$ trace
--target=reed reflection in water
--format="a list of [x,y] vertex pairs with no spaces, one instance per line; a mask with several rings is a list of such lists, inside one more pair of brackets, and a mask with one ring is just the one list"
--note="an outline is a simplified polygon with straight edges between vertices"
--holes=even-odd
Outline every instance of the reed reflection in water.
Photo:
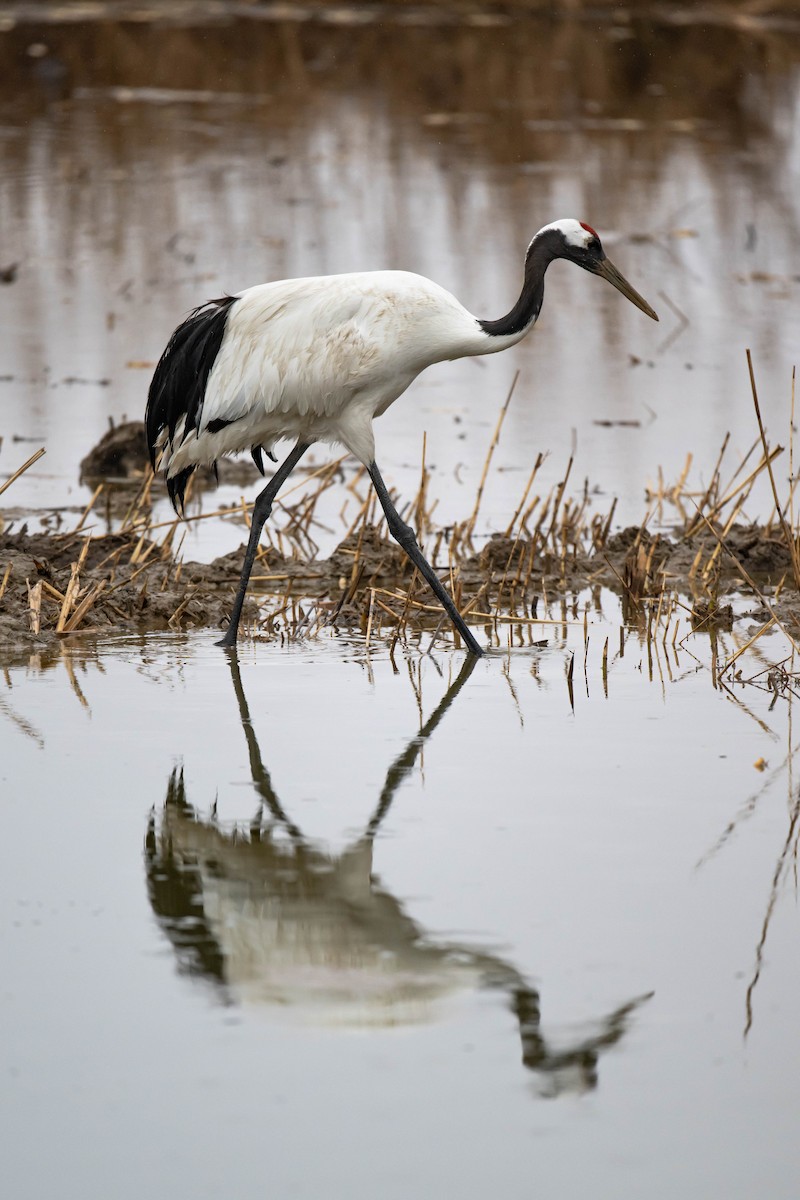
[[259,806],[247,830],[220,826],[214,812],[204,818],[188,801],[182,771],[176,768],[169,777],[163,809],[149,821],[145,852],[148,893],[153,912],[173,949],[181,972],[212,985],[224,1001],[278,1009],[317,1024],[355,1028],[401,1026],[434,1021],[449,996],[481,988],[502,992],[518,1023],[522,1062],[536,1077],[539,1094],[553,1096],[596,1087],[599,1057],[620,1041],[636,1008],[648,997],[639,996],[596,1018],[580,1032],[546,1034],[541,1027],[541,995],[505,957],[431,936],[407,913],[401,900],[379,884],[373,874],[374,841],[399,789],[474,669],[476,659],[469,657],[427,721],[388,768],[385,781],[364,832],[336,856],[309,839],[289,815],[275,792],[254,729],[234,652],[229,657],[231,675]]

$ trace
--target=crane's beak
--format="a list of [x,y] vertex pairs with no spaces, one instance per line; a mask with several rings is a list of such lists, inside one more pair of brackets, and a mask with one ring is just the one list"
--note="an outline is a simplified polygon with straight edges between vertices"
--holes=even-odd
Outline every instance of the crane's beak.
[[630,301],[648,316],[658,322],[659,318],[654,310],[628,282],[606,257],[593,267],[593,272],[606,280],[616,288]]

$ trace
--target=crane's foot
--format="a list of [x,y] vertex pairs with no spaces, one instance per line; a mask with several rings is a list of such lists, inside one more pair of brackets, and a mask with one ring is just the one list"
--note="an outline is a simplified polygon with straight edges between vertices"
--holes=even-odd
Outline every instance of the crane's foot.
[[465,647],[468,653],[475,657],[482,657],[484,654],[484,650],[477,642],[473,636],[468,633],[465,637],[464,633],[460,633],[465,643]]
[[239,631],[229,629],[226,633],[223,638],[216,642],[215,645],[226,649],[236,648],[237,640],[237,632]]

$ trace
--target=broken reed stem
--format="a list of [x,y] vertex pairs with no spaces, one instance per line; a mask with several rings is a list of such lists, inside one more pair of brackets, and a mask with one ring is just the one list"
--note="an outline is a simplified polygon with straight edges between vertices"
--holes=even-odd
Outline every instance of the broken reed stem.
[[390,647],[390,657],[393,657],[395,648],[401,632],[405,637],[405,633],[409,609],[412,605],[415,607],[419,607],[413,597],[418,578],[418,571],[415,565],[412,573],[412,577],[407,591],[405,597],[403,608],[399,618],[397,620],[397,624]]
[[[728,430],[725,435],[711,479],[705,493],[701,499],[698,508],[701,513],[709,503],[716,487],[717,494],[718,496],[719,478],[719,474],[723,458],[730,439],[730,434]],[[699,519],[695,517],[686,532],[687,536],[691,536],[691,534],[699,524]]]
[[363,570],[360,563],[364,537],[370,517],[374,510],[375,493],[371,491],[368,495],[362,508],[363,517],[356,547],[348,591],[348,599],[352,599],[355,594]]
[[758,630],[756,634],[752,637],[742,646],[718,669],[717,673],[718,677],[727,672],[740,656],[744,653],[769,629],[776,623],[776,618],[770,615],[770,619]]
[[[154,478],[153,471],[149,468],[149,474],[145,475],[141,484],[120,523],[120,532],[127,532],[131,526],[136,524],[138,516],[143,506],[142,502],[144,495],[148,494]],[[149,512],[145,518],[145,525],[149,524]],[[95,503],[93,498],[90,504]]]
[[375,599],[375,589],[373,586],[370,590],[370,599],[366,631],[365,647],[368,651],[370,644],[374,611]]
[[64,593],[61,592],[46,580],[43,580],[43,591],[60,604],[63,604],[64,600]]
[[[461,610],[462,617],[468,615],[481,621],[485,621],[526,625],[549,625],[562,627],[571,626],[580,626],[581,622],[572,620],[543,618],[539,617],[525,617],[513,614],[504,615],[490,612],[478,611],[473,607],[474,601],[472,601]],[[423,612],[441,614],[441,607],[437,604],[428,604],[388,590],[384,588],[376,588],[376,603],[383,608],[397,621],[397,613],[386,606],[379,600],[379,595],[384,595],[393,600],[400,601],[408,601],[408,607]]]
[[753,399],[759,430],[774,500],[775,506],[786,540],[790,555],[796,587],[800,588],[800,562],[796,543],[794,537],[787,524],[778,497],[774,476],[771,465],[764,427],[760,412],[751,353],[749,347],[746,352]]
[[[399,624],[401,617],[389,606],[382,601],[375,594],[375,604],[385,613],[391,618],[396,627],[390,647],[390,658],[396,645],[398,636]],[[377,589],[373,589],[375,592]]]
[[35,637],[40,633],[41,625],[41,610],[43,586],[43,581],[40,579],[35,585],[31,586],[30,581],[26,581],[28,593],[29,607],[29,617],[31,632]]
[[77,562],[71,563],[71,573],[69,582],[64,597],[55,631],[58,635],[63,632],[79,589],[79,566]]
[[693,455],[688,451],[683,470],[673,491],[673,495],[680,496],[683,492],[684,487],[693,461]]
[[[218,509],[211,512],[186,515],[176,519],[150,524],[144,520],[145,532],[148,534],[161,529],[166,529],[181,521],[187,524],[215,518],[223,518],[241,515],[242,507],[240,502],[234,506]],[[131,524],[131,530],[136,529],[136,523]]]
[[543,453],[539,452],[534,466],[532,470],[518,506],[512,517],[506,530],[504,536],[509,537],[513,530],[515,524],[523,509],[538,471],[544,459]]
[[128,577],[121,579],[117,582],[109,586],[109,594],[122,587],[130,585],[144,571],[150,566],[156,565],[152,563],[144,563]]
[[557,553],[557,545],[555,537],[555,530],[558,513],[571,472],[574,460],[574,456],[570,455],[566,471],[563,479],[557,489],[550,528],[545,541],[549,542],[552,537],[553,541],[553,548]]
[[500,585],[498,589],[495,604],[496,611],[500,608],[501,600],[505,587],[508,576],[522,533],[521,528],[517,533],[514,540],[511,551],[508,557]]
[[75,610],[60,632],[62,635],[74,632],[85,616],[94,604],[106,587],[107,581],[104,579],[93,587],[81,603]]
[[700,517],[708,527],[713,536],[719,540],[724,550],[733,560],[745,580],[752,589],[786,637],[793,649],[800,651],[800,648],[784,624],[779,618],[763,593],[744,566],[739,557],[727,544],[719,533],[703,513]]
[[[726,538],[738,517],[743,507],[747,497],[744,495],[739,498],[721,532],[722,538]],[[708,580],[721,555],[721,543],[717,542],[704,568],[702,573],[704,581]]]
[[757,467],[738,485],[729,489],[723,497],[712,509],[709,514],[712,519],[716,519],[717,514],[738,494],[749,488],[745,495],[745,499],[749,496],[749,492],[758,476],[776,458],[783,452],[783,447],[777,446],[767,456],[762,458]]
[[17,479],[40,459],[46,452],[45,448],[41,447],[7,479],[4,483],[0,484],[0,495],[2,495]]
[[727,430],[716,462],[707,494],[710,498],[710,493],[716,489],[717,493],[719,488],[721,465],[728,445],[730,440],[730,432]]
[[760,440],[757,436],[747,452],[742,458],[733,474],[728,482],[727,490],[730,490],[738,477],[742,472],[753,454],[759,445]]
[[96,487],[77,524],[73,530],[73,533],[78,533],[83,527],[87,519],[97,500],[104,488],[104,483],[100,482]]
[[606,564],[615,576],[623,589],[633,604],[635,608],[639,609],[641,597],[637,597],[632,589],[620,573],[614,566],[604,553],[603,558]]
[[0,600],[2,600],[4,594],[12,571],[12,563],[8,562],[3,576],[2,583],[0,583]]
[[417,537],[421,540],[423,538],[425,530],[425,517],[426,479],[426,446],[427,436],[426,431],[423,431],[422,449],[421,458],[421,472],[420,483],[415,506],[416,516],[415,520]]
[[333,476],[335,473],[347,459],[348,455],[346,454],[330,462],[324,463],[320,467],[309,473],[291,487],[280,493],[283,499],[316,478],[327,473]]
[[359,522],[362,522],[360,537],[363,540],[363,524],[366,520],[366,511],[370,503],[374,493],[368,492],[362,502],[355,519],[346,531],[343,540],[346,541],[354,532],[359,525]]
[[[204,520],[237,516],[241,513],[243,505],[246,512],[250,511],[243,497],[239,504],[232,507],[220,508],[211,512],[186,515],[180,518],[149,525],[145,522],[148,534],[156,530],[168,528],[181,520],[187,524]],[[347,454],[335,460],[331,463],[327,463],[307,475],[300,481],[285,491],[281,491],[281,499],[285,500],[286,496],[298,489],[305,486],[309,481],[330,471],[331,477],[346,459]],[[359,472],[351,483],[354,484],[363,472]],[[135,501],[128,513],[134,512],[136,506]],[[148,495],[152,480],[147,480]],[[321,492],[325,488],[320,488],[317,492]]]
[[490,465],[500,434],[504,420],[520,374],[518,369],[514,376],[505,401],[500,413],[486,457],[481,478],[477,492],[474,509],[466,527],[466,538],[470,539],[474,530]]
[[604,548],[607,542],[610,531],[611,525],[617,504],[617,497],[614,496],[611,507],[606,520],[601,530],[599,548]]
[[168,620],[168,626],[171,628],[178,628],[181,617],[194,595],[194,591],[187,592],[177,607]]

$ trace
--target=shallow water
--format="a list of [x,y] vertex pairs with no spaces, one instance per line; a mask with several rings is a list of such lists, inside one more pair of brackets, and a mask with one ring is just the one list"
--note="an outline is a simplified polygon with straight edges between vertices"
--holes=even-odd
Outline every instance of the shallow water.
[[[325,633],[309,644],[243,643],[238,668],[203,635],[64,640],[56,653],[15,652],[0,667],[0,861],[3,1174],[15,1197],[249,1197],[570,1196],[791,1200],[797,1193],[797,794],[792,696],[769,688],[765,669],[787,653],[782,636],[766,634],[739,662],[749,684],[715,688],[713,673],[759,626],[655,640],[623,625],[616,599],[605,593],[551,607],[528,647],[492,652],[468,671],[458,653],[403,651]],[[663,315],[657,327],[595,280],[553,269],[538,331],[512,353],[429,371],[378,425],[379,461],[400,491],[417,492],[423,428],[437,522],[468,516],[498,410],[518,369],[517,386],[484,497],[483,528],[506,528],[538,451],[549,453],[536,487],[561,479],[578,429],[573,486],[590,477],[602,512],[619,495],[618,522],[642,521],[642,489],[661,467],[673,482],[689,451],[706,482],[728,429],[733,467],[756,437],[743,350],[752,347],[769,431],[785,439],[796,338],[800,47],[790,34],[537,22],[413,26],[410,14],[364,27],[302,23],[16,27],[0,30],[0,267],[19,260],[16,281],[0,286],[0,472],[7,476],[40,443],[48,454],[3,497],[17,516],[89,500],[77,464],[113,418],[140,416],[152,363],[180,315],[205,297],[271,277],[389,265],[420,270],[450,287],[479,315],[496,315],[515,299],[524,244],[542,222],[572,212],[600,227],[613,260]],[[185,553],[207,558],[240,542],[242,531],[205,521],[190,531]],[[337,483],[329,492],[332,533],[354,518]],[[204,499],[207,508],[239,498],[232,485]]]
[[[7,671],[2,697],[0,909],[5,915],[1,1099],[5,1117],[4,1173],[19,1197],[51,1196],[66,1176],[79,1194],[153,1195],[350,1195],[417,1196],[528,1196],[531,1188],[558,1195],[788,1197],[795,1195],[798,1056],[794,998],[800,985],[794,879],[797,807],[790,706],[749,685],[731,696],[712,687],[707,636],[649,658],[644,640],[628,630],[621,658],[613,609],[604,621],[591,612],[585,670],[583,621],[539,628],[545,647],[491,654],[467,673],[458,655],[390,659],[336,637],[298,646],[250,645],[237,668],[204,636],[76,645],[48,663],[34,659]],[[576,651],[573,712],[565,678],[570,651]],[[604,636],[611,640],[606,687],[601,674]],[[764,665],[750,657],[745,676]]]
[[[796,361],[798,190],[800,41],[789,33],[532,21],[415,27],[403,16],[359,27],[290,21],[224,23],[194,30],[161,25],[16,27],[0,35],[2,264],[19,262],[16,282],[0,287],[0,402],[3,418],[2,470],[8,475],[40,443],[48,452],[7,497],[22,513],[45,502],[83,507],[92,490],[77,483],[77,464],[113,418],[141,416],[153,363],[182,314],[208,297],[270,278],[387,266],[422,271],[451,289],[479,316],[500,315],[517,297],[524,246],[544,222],[572,212],[600,228],[611,256],[662,315],[656,326],[604,284],[560,263],[550,271],[543,314],[534,334],[510,353],[431,368],[378,424],[379,463],[404,493],[416,488],[424,433],[441,520],[464,519],[473,499],[497,413],[518,370],[519,379],[484,501],[484,528],[505,528],[539,450],[548,456],[536,486],[545,489],[561,479],[574,450],[571,489],[589,480],[603,512],[619,497],[618,521],[640,523],[646,484],[676,481],[691,450],[694,486],[708,480],[725,434],[730,431],[729,472],[757,437],[744,351],[752,348],[765,418],[774,441],[788,438],[792,367]],[[190,555],[209,558],[238,544],[240,533],[206,523],[189,534]],[[749,505],[753,517],[772,508],[766,486]],[[242,489],[229,487],[209,503],[238,501]]]

